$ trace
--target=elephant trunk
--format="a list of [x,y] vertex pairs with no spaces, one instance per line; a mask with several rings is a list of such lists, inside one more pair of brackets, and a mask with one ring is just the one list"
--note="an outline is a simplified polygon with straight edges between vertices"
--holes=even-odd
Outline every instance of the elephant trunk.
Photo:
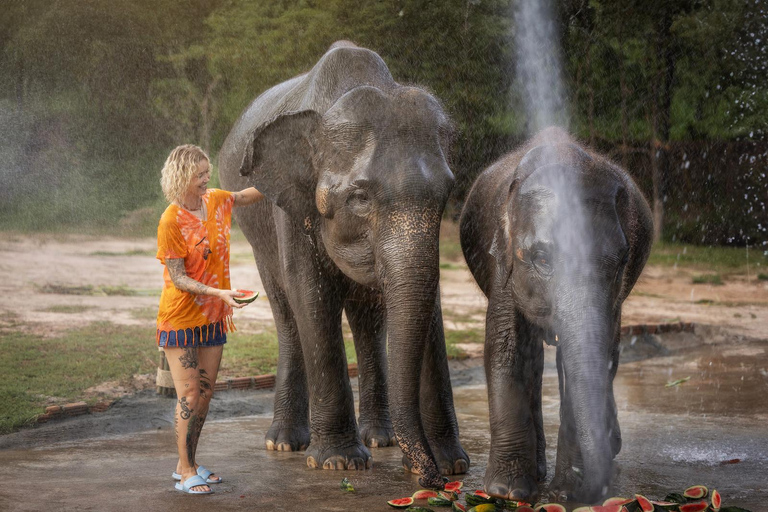
[[439,278],[438,237],[440,219],[437,211],[420,211],[400,218],[387,233],[381,235],[377,263],[387,310],[389,407],[396,439],[415,471],[422,475],[421,484],[426,487],[441,488],[443,481],[428,443],[420,416],[420,375],[438,290]]
[[568,306],[557,308],[557,330],[562,368],[561,379],[561,421],[566,424],[565,441],[574,445],[564,447],[567,452],[573,454],[569,462],[581,472],[582,481],[575,486],[579,495],[577,499],[590,503],[601,499],[607,491],[612,473],[612,461],[611,434],[608,430],[608,399],[611,385],[609,361],[613,331],[611,310],[607,300],[597,298],[597,293],[589,293],[587,297],[577,300],[568,299]]

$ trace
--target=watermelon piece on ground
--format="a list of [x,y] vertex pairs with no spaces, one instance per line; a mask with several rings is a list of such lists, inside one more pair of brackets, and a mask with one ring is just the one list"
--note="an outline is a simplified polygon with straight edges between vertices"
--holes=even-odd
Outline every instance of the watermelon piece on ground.
[[699,501],[701,502],[696,502],[683,505],[679,507],[680,512],[704,512],[708,507],[708,503],[705,501]]
[[411,496],[406,498],[402,498],[388,501],[387,504],[395,508],[406,508],[412,505],[415,501]]
[[685,498],[696,499],[702,499],[706,497],[708,493],[707,487],[700,485],[696,485],[688,488],[684,491],[683,495]]

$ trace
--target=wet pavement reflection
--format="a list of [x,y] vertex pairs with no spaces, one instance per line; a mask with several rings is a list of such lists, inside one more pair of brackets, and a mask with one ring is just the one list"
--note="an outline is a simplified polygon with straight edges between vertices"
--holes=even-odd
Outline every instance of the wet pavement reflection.
[[[225,479],[212,496],[187,496],[175,490],[170,476],[176,461],[172,454],[171,400],[146,395],[145,428],[123,434],[117,426],[131,401],[92,418],[64,420],[0,439],[0,462],[4,469],[4,483],[0,490],[0,510],[222,510],[390,510],[385,501],[408,496],[418,489],[417,477],[403,471],[399,448],[373,448],[374,469],[360,472],[314,470],[306,467],[304,453],[266,452],[263,437],[271,421],[271,393],[231,391],[218,395],[201,440],[198,459]],[[690,485],[701,484],[719,490],[726,505],[737,505],[755,512],[768,511],[768,341],[720,336],[719,341],[686,338],[664,340],[667,355],[621,364],[614,386],[623,439],[610,496],[631,496],[636,493],[659,500],[669,492],[680,492]],[[454,479],[464,480],[464,491],[481,488],[489,447],[487,397],[480,360],[453,363],[455,401],[463,445],[472,458],[469,472]],[[553,348],[546,348],[543,410],[547,440],[548,480],[553,477],[559,410]],[[346,475],[356,489],[354,493],[341,491],[338,484]],[[255,410],[260,414],[224,418]],[[676,386],[667,384],[690,377]],[[258,404],[251,410],[241,404]]]

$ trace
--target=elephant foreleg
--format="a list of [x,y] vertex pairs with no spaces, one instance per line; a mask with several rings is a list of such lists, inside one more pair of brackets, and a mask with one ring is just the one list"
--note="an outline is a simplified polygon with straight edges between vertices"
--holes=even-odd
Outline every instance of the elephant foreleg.
[[309,443],[309,410],[307,381],[301,345],[295,320],[284,293],[264,271],[262,278],[276,324],[279,348],[275,390],[273,421],[264,438],[267,450],[290,451],[298,451],[306,449]]
[[386,320],[385,309],[376,294],[359,291],[346,299],[345,306],[346,316],[353,334],[358,364],[359,406],[359,426],[360,436],[365,445],[372,448],[378,447],[395,446],[396,442],[388,408],[386,341]]
[[491,432],[491,448],[484,482],[485,492],[498,497],[533,502],[538,493],[537,479],[538,473],[538,444],[537,423],[538,413],[531,408],[536,402],[531,399],[531,393],[541,394],[541,388],[535,389],[537,371],[532,368],[543,361],[529,361],[528,356],[530,343],[541,343],[541,339],[532,339],[522,317],[514,311],[506,297],[497,298],[492,295],[489,302],[486,324],[485,363],[488,394]]

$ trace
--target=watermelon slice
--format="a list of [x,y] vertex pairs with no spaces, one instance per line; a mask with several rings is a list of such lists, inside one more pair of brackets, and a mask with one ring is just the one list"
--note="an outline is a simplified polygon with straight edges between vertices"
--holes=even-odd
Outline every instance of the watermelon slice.
[[635,498],[640,508],[640,512],[654,512],[654,505],[648,499],[641,495],[635,493]]
[[625,505],[633,502],[634,500],[626,498],[620,497],[614,497],[606,500],[603,504],[603,506],[618,505]]
[[538,506],[533,510],[536,512],[566,512],[566,508],[562,505],[554,503],[544,504]]
[[711,494],[711,507],[714,512],[718,512],[721,506],[722,502],[721,496],[717,490],[713,490]]
[[704,512],[708,507],[708,503],[705,501],[699,501],[701,502],[696,502],[683,505],[679,507],[680,512]]
[[438,496],[437,491],[429,490],[419,490],[412,495],[413,500],[419,500],[433,498]]
[[457,501],[453,501],[455,502],[452,502],[452,508],[453,512],[466,512],[466,506],[462,504]]
[[415,500],[411,497],[404,498],[398,499],[388,501],[387,504],[395,508],[406,508],[413,504]]
[[696,485],[686,489],[682,495],[686,498],[697,499],[702,499],[706,497],[708,493],[707,487],[700,485]]
[[458,493],[459,491],[463,486],[463,482],[461,481],[455,481],[453,482],[445,483],[444,490]]
[[234,301],[239,304],[247,304],[253,302],[259,296],[259,292],[255,292],[248,290],[239,289],[235,291],[245,295],[238,297],[233,297]]

